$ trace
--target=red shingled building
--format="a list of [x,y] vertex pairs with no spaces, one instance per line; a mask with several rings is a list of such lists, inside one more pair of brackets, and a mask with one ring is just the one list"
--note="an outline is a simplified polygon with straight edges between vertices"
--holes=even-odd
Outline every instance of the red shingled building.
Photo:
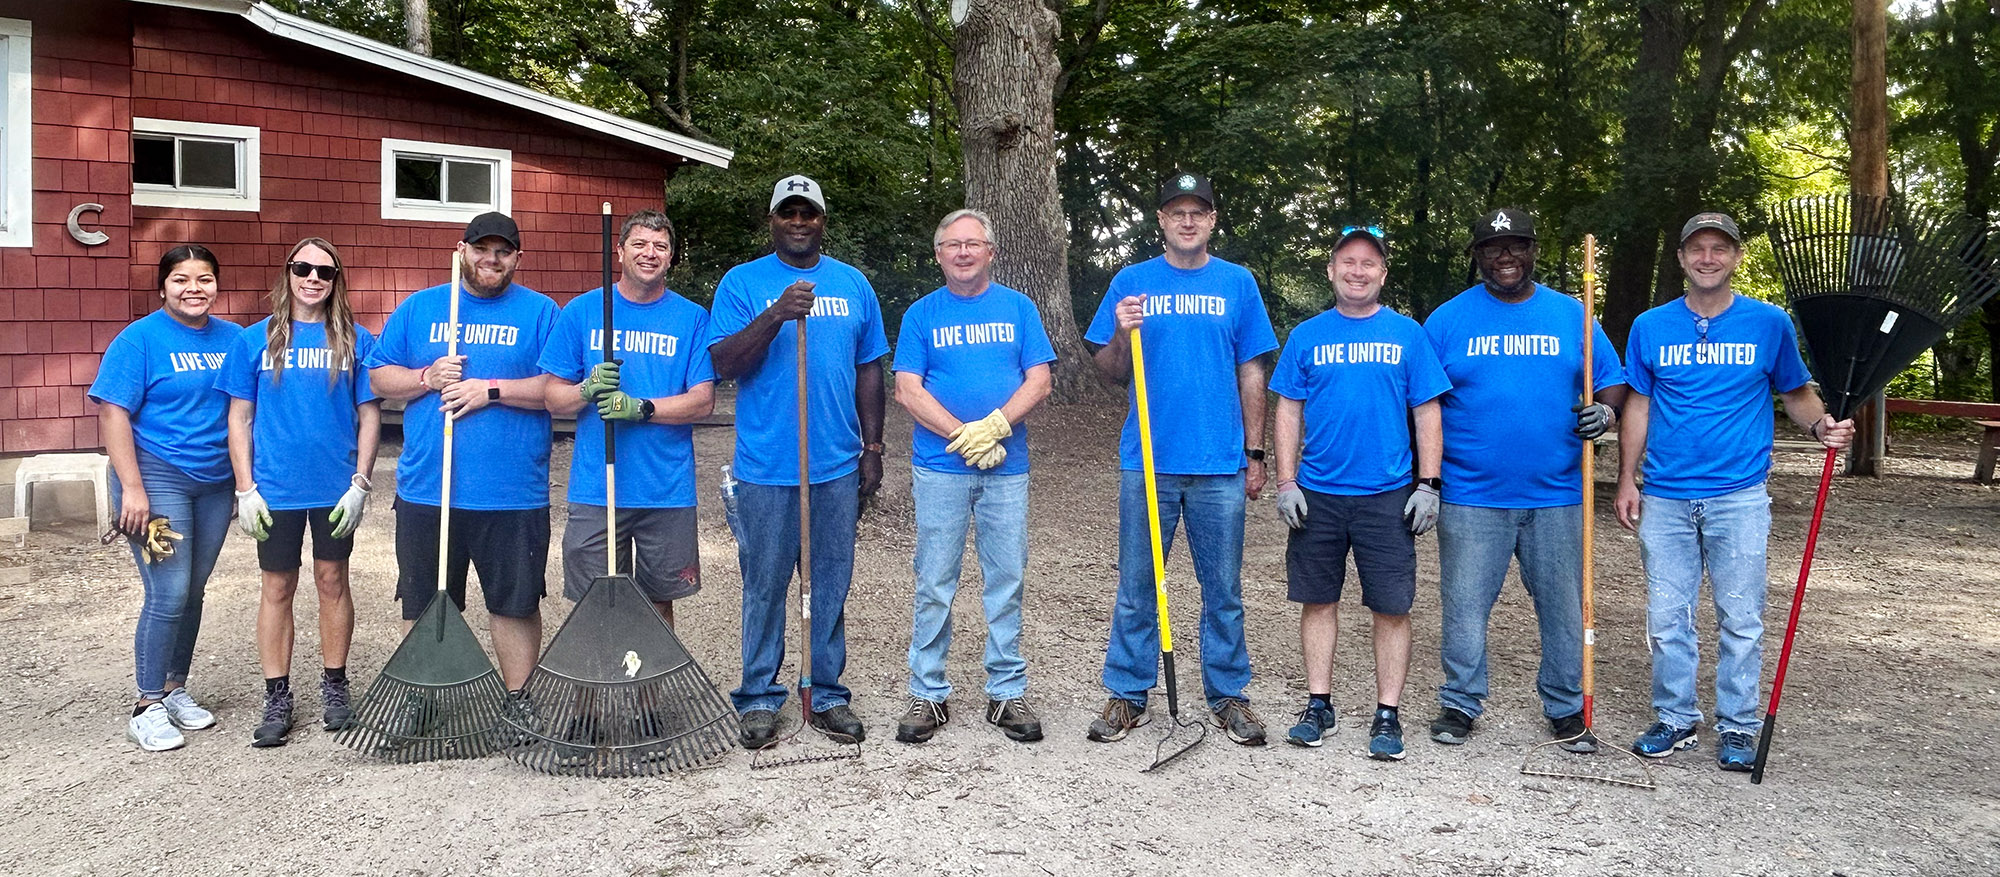
[[599,212],[606,199],[620,212],[661,203],[664,181],[683,163],[728,164],[729,151],[362,38],[246,0],[0,0],[0,455],[98,448],[95,408],[84,396],[106,344],[131,320],[158,308],[154,268],[163,251],[185,241],[209,245],[223,263],[220,315],[246,324],[269,313],[263,300],[288,247],[305,236],[324,236],[342,248],[355,309],[376,330],[405,293],[445,280],[448,250],[472,215],[494,208],[513,214],[523,230],[525,257],[519,281],[563,299],[599,284]]

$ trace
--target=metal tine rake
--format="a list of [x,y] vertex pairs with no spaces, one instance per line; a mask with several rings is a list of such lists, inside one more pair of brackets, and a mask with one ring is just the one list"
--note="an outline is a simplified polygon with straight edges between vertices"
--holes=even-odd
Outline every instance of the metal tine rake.
[[[507,694],[504,684],[447,591],[455,416],[446,414],[443,424],[436,593],[388,662],[369,685],[355,711],[356,721],[337,735],[336,741],[364,754],[401,763],[490,755],[496,744],[492,733]],[[448,355],[456,355],[458,348],[461,256],[454,250],[451,259]]]
[[[1776,205],[1771,240],[1781,279],[1830,416],[1845,420],[1950,329],[2000,290],[2000,244],[1983,218],[1955,212],[1917,210],[1898,198],[1860,195],[1797,199]],[[1780,702],[1838,451],[1827,449],[1782,645],[1750,779],[1760,785],[1766,770]]]
[[[1166,590],[1163,537],[1161,533],[1149,408],[1140,329],[1131,330],[1132,369],[1146,496],[1161,652],[1169,717],[1167,732],[1157,744],[1154,761],[1141,772],[1151,772],[1188,753],[1206,739],[1209,727],[1207,721],[1195,718],[1183,719],[1179,709],[1168,594]],[[1191,728],[1196,732],[1191,740],[1185,739],[1184,731]]]
[[[733,747],[735,714],[632,577],[619,573],[616,476],[616,431],[613,420],[604,419],[606,574],[595,578],[544,652],[524,686],[524,700],[534,708],[507,713],[501,730],[510,759],[543,773],[619,777],[665,773],[708,763]],[[602,356],[609,363],[617,351],[614,303],[619,294],[612,282],[613,222],[611,203],[602,203]]]
[[[1594,733],[1594,670],[1595,648],[1594,569],[1594,440],[1584,440],[1581,454],[1582,522],[1581,604],[1583,628],[1581,680],[1584,730],[1575,735],[1541,743],[1530,749],[1520,769],[1522,774],[1603,782],[1650,790],[1657,788],[1650,766],[1637,755],[1620,748],[1615,751],[1638,765],[1638,777],[1605,769],[1604,760],[1593,755],[1605,749]],[[1582,394],[1585,405],[1594,398],[1593,349],[1595,334],[1596,242],[1593,234],[1584,238],[1583,291]],[[1618,767],[1630,768],[1623,759],[1611,759]],[[1579,743],[1585,745],[1576,749],[1568,748]]]
[[801,316],[796,323],[797,430],[799,469],[800,550],[799,567],[802,644],[800,663],[800,724],[791,731],[754,752],[751,765],[752,770],[854,759],[861,757],[860,740],[843,742],[829,735],[828,739],[839,747],[830,751],[820,746],[801,752],[800,734],[810,723],[812,712],[812,621],[810,477],[808,438],[808,372],[807,317]]

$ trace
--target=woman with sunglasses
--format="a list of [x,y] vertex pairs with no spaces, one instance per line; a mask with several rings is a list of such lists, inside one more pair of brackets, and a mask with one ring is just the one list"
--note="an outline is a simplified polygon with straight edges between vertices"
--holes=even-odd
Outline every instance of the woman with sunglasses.
[[320,686],[324,730],[338,731],[352,724],[345,665],[352,636],[354,611],[349,588],[349,558],[369,493],[379,437],[380,406],[359,364],[373,348],[374,336],[354,322],[338,250],[326,239],[308,238],[294,245],[271,291],[272,316],[243,330],[232,349],[216,386],[227,394],[229,455],[235,477],[239,529],[257,541],[262,583],[257,625],[258,652],[266,687],[263,716],[253,735],[253,747],[283,746],[291,727],[294,701],[289,678],[294,640],[293,602],[299,579],[305,531],[311,527],[314,581],[318,597],[322,674]]
[[[166,252],[157,265],[162,309],[132,323],[117,335],[106,350],[87,396],[98,404],[99,432],[112,466],[111,493],[118,498],[117,529],[129,538],[144,592],[134,640],[137,700],[127,725],[127,737],[144,751],[171,750],[186,744],[182,731],[211,727],[216,717],[193,700],[186,687],[201,619],[205,586],[226,535],[231,507],[225,397],[214,391],[214,376],[241,327],[208,314],[217,295],[219,263],[203,245],[181,245]],[[168,539],[185,538],[177,551]]]

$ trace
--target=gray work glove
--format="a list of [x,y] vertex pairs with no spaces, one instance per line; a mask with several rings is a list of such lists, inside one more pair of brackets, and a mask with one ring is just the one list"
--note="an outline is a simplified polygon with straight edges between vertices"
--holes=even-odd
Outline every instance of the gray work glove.
[[1279,490],[1275,500],[1279,514],[1291,529],[1302,529],[1307,515],[1307,505],[1301,489],[1294,485]]
[[349,489],[345,492],[329,515],[329,521],[332,525],[331,536],[336,539],[344,539],[351,535],[360,525],[369,495],[369,491],[358,484],[351,484]]
[[1615,414],[1611,408],[1603,403],[1594,402],[1587,405],[1579,403],[1571,409],[1577,413],[1577,425],[1574,432],[1579,438],[1586,440],[1594,440],[1610,429],[1616,420]]
[[1437,489],[1425,484],[1419,484],[1406,504],[1404,510],[1405,521],[1412,535],[1422,535],[1434,529],[1438,519],[1440,508],[1440,497]]
[[254,484],[248,490],[237,491],[236,522],[239,530],[257,541],[264,541],[268,535],[268,528],[274,523],[267,504]]

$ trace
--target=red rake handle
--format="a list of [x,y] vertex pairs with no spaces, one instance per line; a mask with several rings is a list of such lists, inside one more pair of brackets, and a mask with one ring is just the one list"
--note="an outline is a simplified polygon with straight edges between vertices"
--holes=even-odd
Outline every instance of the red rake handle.
[[1816,499],[1780,656],[1762,729],[1751,780],[1755,784],[1761,784],[1774,731],[1780,700],[1820,528],[1838,453],[1837,449],[1827,448]]

